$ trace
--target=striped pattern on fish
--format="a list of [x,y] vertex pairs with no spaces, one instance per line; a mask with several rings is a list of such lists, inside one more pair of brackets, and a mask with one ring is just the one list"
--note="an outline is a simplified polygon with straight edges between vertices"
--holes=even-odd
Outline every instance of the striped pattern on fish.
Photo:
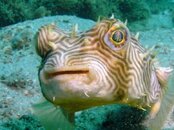
[[172,70],[173,69],[160,69],[160,67],[155,65],[154,55],[152,50],[147,50],[142,47],[136,38],[132,37],[126,25],[120,21],[112,18],[112,19],[103,20],[91,29],[85,32],[78,34],[76,33],[77,27],[70,34],[64,32],[52,24],[41,28],[38,34],[38,40],[36,46],[37,53],[42,57],[43,61],[39,73],[40,85],[44,96],[49,102],[59,106],[70,113],[96,106],[116,103],[127,104],[144,110],[147,109],[151,109],[150,118],[155,117],[159,110],[166,86],[168,77]]

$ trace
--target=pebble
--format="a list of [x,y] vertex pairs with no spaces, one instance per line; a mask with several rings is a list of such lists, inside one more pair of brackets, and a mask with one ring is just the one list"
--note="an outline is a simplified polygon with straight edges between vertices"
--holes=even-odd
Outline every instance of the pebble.
[[9,44],[7,47],[6,45],[3,49],[4,53],[10,55],[12,54],[12,48]]

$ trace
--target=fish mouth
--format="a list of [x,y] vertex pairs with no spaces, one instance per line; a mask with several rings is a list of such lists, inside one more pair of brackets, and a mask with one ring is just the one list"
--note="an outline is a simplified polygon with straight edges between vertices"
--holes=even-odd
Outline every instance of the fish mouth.
[[57,76],[66,75],[73,75],[88,74],[89,72],[89,68],[84,66],[69,66],[65,67],[51,68],[46,68],[45,71],[45,76],[48,78],[52,78]]

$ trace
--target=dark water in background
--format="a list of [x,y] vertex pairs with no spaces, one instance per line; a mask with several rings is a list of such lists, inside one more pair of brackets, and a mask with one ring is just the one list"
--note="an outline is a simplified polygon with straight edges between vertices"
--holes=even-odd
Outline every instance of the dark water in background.
[[[0,130],[42,130],[44,129],[38,121],[33,116],[30,112],[29,108],[41,95],[40,89],[37,77],[37,73],[40,60],[35,54],[35,50],[33,46],[33,36],[41,25],[55,21],[62,28],[66,30],[71,27],[71,25],[77,22],[80,23],[80,31],[89,29],[93,25],[96,23],[92,22],[106,17],[110,17],[113,13],[116,19],[117,18],[123,21],[127,19],[129,28],[134,32],[138,31],[142,32],[142,37],[141,41],[148,44],[148,46],[154,45],[158,42],[164,46],[161,50],[160,57],[166,56],[171,58],[164,59],[164,65],[174,65],[174,60],[171,56],[174,52],[174,35],[172,35],[173,31],[169,31],[174,28],[174,0],[7,0],[1,0],[0,5],[0,72]],[[135,129],[140,130],[144,129],[140,123],[143,119],[146,113],[134,108],[131,109],[125,106],[108,106],[100,108],[93,108],[95,109],[85,111],[76,116],[77,130],[133,130]],[[53,18],[38,20],[34,22],[30,21],[23,24],[22,22],[48,16],[54,16],[57,15],[74,15],[86,19],[85,21],[74,17],[70,18],[68,16],[64,16],[59,19]],[[153,36],[151,36],[157,32],[160,33]],[[170,130],[174,129],[173,124]],[[87,19],[94,20],[92,21],[87,20]],[[174,120],[173,116],[171,120]]]
[[[39,18],[46,16],[59,15],[75,15],[84,18],[91,19],[97,21],[99,17],[102,18],[106,17],[110,17],[114,13],[115,17],[120,19],[124,21],[127,19],[129,23],[135,22],[143,20],[146,20],[152,17],[152,15],[156,15],[161,14],[165,16],[166,15],[171,15],[172,19],[174,19],[174,1],[172,0],[65,0],[67,1],[59,0],[11,0],[7,1],[5,0],[1,0],[0,3],[0,15],[1,17],[0,26],[5,26],[23,21],[28,20]],[[157,25],[159,21],[158,20]]]

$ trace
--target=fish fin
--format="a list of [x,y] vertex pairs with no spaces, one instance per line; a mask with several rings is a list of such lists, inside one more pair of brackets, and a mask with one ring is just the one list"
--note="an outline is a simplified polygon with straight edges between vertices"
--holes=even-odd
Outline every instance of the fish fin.
[[[164,95],[160,104],[160,107],[158,113],[154,116],[156,117],[150,117],[145,121],[145,125],[147,126],[149,130],[160,130],[163,126],[166,120],[172,109],[174,105],[174,99],[173,101],[174,97],[174,74],[173,74],[171,75],[170,76],[168,81],[167,88],[165,90]],[[154,109],[156,109],[155,107]],[[157,107],[158,109],[158,106]]]
[[168,81],[168,77],[170,76],[172,71],[173,71],[173,69],[169,67],[168,68],[162,67],[157,67],[156,70],[157,77],[161,86],[164,87],[165,87]]
[[45,128],[47,130],[73,130],[74,128],[74,113],[69,113],[65,110],[59,106],[55,106],[55,105],[46,100],[45,100],[41,102],[32,106],[32,111],[34,115],[38,118],[41,123]]

